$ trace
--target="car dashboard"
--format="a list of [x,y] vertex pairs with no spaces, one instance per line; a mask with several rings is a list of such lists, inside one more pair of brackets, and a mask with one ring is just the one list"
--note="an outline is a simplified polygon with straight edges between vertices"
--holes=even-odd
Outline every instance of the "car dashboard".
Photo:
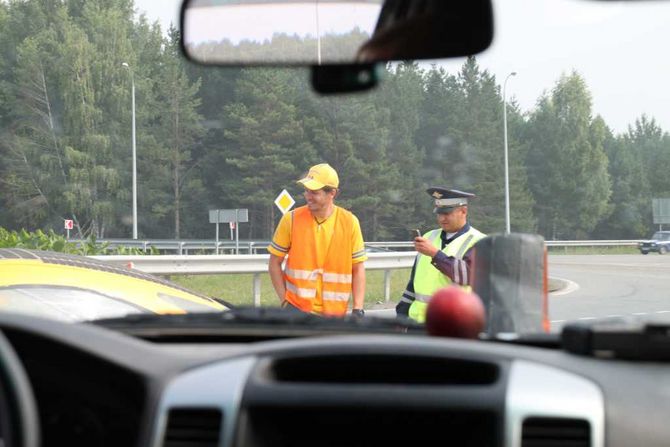
[[461,340],[411,335],[366,335],[316,336],[243,343],[163,343],[148,341],[89,324],[66,324],[23,316],[1,316],[0,326],[26,371],[38,409],[42,445],[98,446],[125,445],[164,447],[191,446],[382,446],[419,445],[437,441],[449,445],[496,446],[594,446],[668,445],[670,429],[664,419],[669,410],[670,368],[664,364],[599,360],[555,350],[493,342]]

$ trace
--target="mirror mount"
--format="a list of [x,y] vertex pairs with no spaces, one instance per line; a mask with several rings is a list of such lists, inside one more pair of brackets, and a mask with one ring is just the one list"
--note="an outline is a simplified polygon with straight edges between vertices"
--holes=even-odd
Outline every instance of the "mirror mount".
[[311,81],[313,89],[320,94],[348,93],[359,92],[374,88],[379,83],[379,65],[372,63],[364,63],[362,64],[340,65],[317,65],[311,67]]

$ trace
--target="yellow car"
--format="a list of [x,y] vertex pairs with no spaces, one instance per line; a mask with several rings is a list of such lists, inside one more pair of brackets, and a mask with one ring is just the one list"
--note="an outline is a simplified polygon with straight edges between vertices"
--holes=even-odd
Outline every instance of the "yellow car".
[[160,314],[176,314],[225,311],[229,308],[213,299],[154,276],[137,271],[118,267],[81,256],[53,252],[19,249],[0,249],[0,312],[15,312],[73,322],[120,317],[131,314],[149,313]]

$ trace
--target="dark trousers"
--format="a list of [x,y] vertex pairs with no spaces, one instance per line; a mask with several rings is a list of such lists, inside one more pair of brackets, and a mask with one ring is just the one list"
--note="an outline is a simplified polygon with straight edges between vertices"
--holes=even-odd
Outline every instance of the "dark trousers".
[[288,312],[295,313],[306,313],[301,310],[289,302],[285,300],[281,305],[282,309]]

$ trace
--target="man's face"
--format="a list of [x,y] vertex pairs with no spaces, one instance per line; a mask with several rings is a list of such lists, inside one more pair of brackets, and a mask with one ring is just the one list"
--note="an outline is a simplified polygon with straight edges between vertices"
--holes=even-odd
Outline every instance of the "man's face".
[[467,219],[467,206],[462,206],[457,208],[456,208],[447,213],[443,213],[437,214],[437,220],[439,224],[445,232],[450,233],[455,233],[459,231],[466,223]]
[[332,190],[329,192],[324,191],[323,189],[314,191],[306,188],[304,190],[304,196],[309,210],[313,213],[326,210],[333,202],[336,190]]

